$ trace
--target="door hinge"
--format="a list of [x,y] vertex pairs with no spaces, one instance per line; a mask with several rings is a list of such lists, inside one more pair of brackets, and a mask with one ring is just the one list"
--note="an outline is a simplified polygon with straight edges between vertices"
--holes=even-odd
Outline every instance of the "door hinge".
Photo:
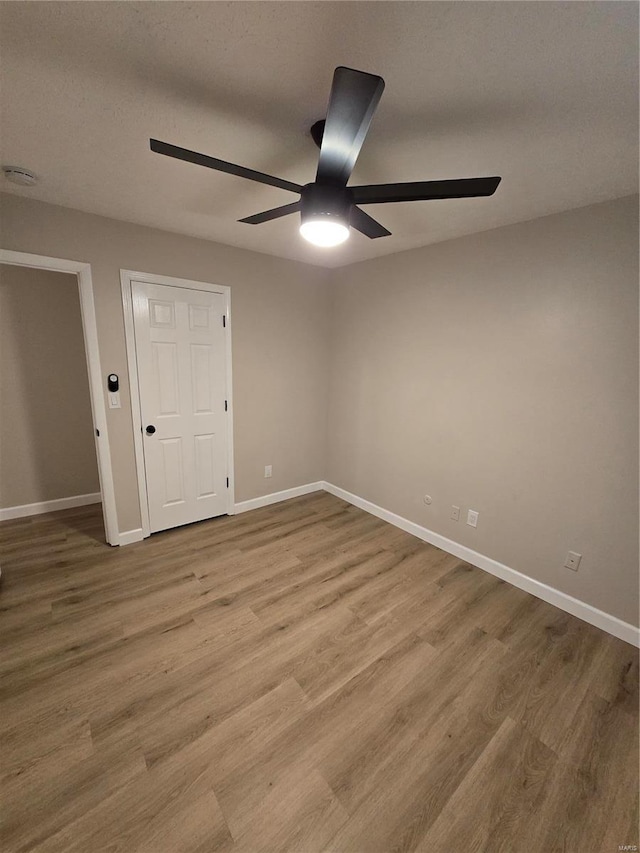
[[226,481],[226,485],[228,489],[229,487],[229,479],[227,476]]
[[95,433],[96,431],[96,436],[99,437],[100,437],[100,433],[99,429],[96,428]]
[[223,314],[222,316],[223,326],[224,327],[226,328],[226,315]]
[[228,402],[226,399],[224,403],[225,412],[229,411],[228,410]]

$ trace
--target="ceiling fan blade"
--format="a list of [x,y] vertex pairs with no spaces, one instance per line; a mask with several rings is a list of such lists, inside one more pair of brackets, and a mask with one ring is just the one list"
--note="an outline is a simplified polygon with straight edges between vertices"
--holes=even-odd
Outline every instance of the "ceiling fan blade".
[[389,203],[426,200],[488,196],[493,195],[502,177],[493,177],[387,184],[350,187],[349,190],[353,204]]
[[150,148],[154,152],[230,174],[290,191],[300,193],[302,189],[300,185],[254,170],[196,152],[150,138]]
[[321,183],[345,186],[350,177],[385,85],[382,77],[344,67],[337,67],[334,74],[322,141],[316,180]]
[[299,211],[301,206],[300,202],[293,203],[269,210],[238,220],[240,222],[251,224],[259,224],[292,214]]
[[372,239],[391,235],[391,232],[363,211],[352,205],[350,213],[350,225],[358,231],[368,237]]

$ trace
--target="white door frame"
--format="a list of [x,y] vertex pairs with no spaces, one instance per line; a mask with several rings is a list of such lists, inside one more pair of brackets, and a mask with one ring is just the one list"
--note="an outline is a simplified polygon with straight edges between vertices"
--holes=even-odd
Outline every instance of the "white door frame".
[[121,282],[132,416],[133,424],[136,468],[143,539],[151,535],[150,526],[142,433],[143,428],[140,404],[140,394],[136,355],[132,285],[134,281],[223,294],[225,301],[226,333],[225,337],[226,391],[228,404],[227,465],[229,480],[229,487],[227,491],[227,515],[235,514],[234,479],[233,422],[232,365],[230,291],[230,287],[208,283],[120,269]]
[[102,378],[92,281],[91,266],[87,263],[8,250],[0,249],[0,263],[44,270],[75,274],[78,282],[84,342],[88,373],[92,416],[95,433],[95,441],[106,541],[112,545],[120,545],[114,487]]

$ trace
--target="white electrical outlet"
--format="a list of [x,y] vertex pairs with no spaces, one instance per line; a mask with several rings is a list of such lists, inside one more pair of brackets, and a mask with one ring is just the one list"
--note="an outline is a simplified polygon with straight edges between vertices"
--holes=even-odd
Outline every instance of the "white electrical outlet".
[[264,478],[271,478],[272,476],[272,465],[266,465],[264,469]]
[[460,517],[460,507],[458,506],[452,505],[451,510],[450,518],[455,521],[459,521]]
[[577,572],[580,564],[581,558],[581,554],[575,552],[569,551],[566,559],[564,565],[567,568],[573,571]]
[[432,497],[429,495],[425,495],[423,499],[425,505],[431,505],[432,503]]
[[467,525],[474,527],[477,527],[479,515],[477,511],[472,510],[468,510],[467,519]]

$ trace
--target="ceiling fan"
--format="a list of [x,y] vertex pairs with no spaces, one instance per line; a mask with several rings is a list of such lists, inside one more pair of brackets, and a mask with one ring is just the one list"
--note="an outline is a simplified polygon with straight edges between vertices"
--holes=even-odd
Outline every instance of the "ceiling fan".
[[283,189],[301,195],[298,201],[244,218],[238,221],[256,225],[300,211],[302,236],[316,245],[329,246],[337,245],[347,239],[350,227],[373,239],[391,235],[387,229],[361,209],[358,205],[486,196],[492,195],[501,181],[501,177],[490,177],[369,185],[347,187],[351,175],[385,85],[382,77],[344,67],[337,67],[334,73],[326,119],[315,123],[311,129],[311,135],[320,149],[318,167],[315,181],[304,186],[245,167],[150,138],[150,147],[154,152]]

